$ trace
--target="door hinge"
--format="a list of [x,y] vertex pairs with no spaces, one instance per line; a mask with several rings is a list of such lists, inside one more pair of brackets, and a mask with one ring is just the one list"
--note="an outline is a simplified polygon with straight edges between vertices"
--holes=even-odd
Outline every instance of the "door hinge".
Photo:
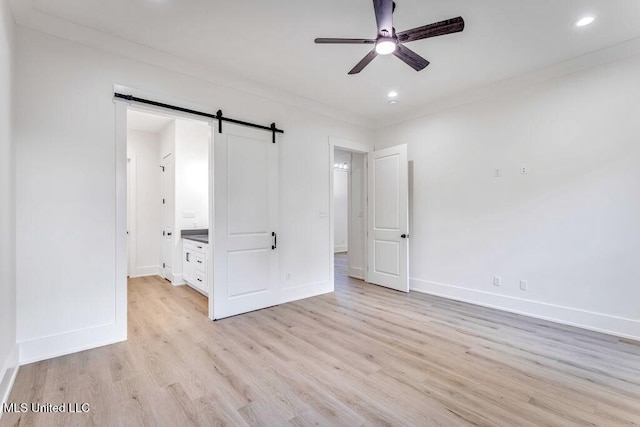
[[162,204],[165,204],[166,203],[164,197],[162,200]]
[[163,229],[162,234],[164,236],[165,236],[165,232]]
[[165,171],[165,167],[164,166],[160,166],[160,167],[163,173]]
[[166,268],[166,263],[163,263],[162,266],[162,268]]

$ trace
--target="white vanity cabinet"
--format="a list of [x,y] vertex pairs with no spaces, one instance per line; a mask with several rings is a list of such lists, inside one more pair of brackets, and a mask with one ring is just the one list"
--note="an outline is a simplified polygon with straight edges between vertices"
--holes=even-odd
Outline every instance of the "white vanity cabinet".
[[183,239],[183,278],[186,283],[203,294],[208,295],[207,280],[208,275],[207,268],[208,245],[203,243],[187,239]]

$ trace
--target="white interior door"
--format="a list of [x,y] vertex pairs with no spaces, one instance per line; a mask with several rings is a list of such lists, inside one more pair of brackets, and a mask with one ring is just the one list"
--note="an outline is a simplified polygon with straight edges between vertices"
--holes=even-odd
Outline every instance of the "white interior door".
[[218,319],[278,304],[280,300],[278,281],[279,270],[277,241],[278,221],[278,144],[273,144],[271,133],[224,123],[223,128],[224,134],[215,134],[214,141],[215,246],[214,252],[213,318]]
[[162,160],[162,179],[161,183],[162,191],[162,246],[161,250],[162,256],[162,264],[161,273],[164,278],[173,281],[174,245],[174,209],[175,204],[174,199],[174,164],[172,155],[169,155]]
[[408,172],[407,149],[406,145],[400,145],[368,154],[368,210],[369,214],[368,227],[368,268],[367,281],[379,285],[405,292],[409,292],[408,271],[408,239],[409,235],[408,206]]

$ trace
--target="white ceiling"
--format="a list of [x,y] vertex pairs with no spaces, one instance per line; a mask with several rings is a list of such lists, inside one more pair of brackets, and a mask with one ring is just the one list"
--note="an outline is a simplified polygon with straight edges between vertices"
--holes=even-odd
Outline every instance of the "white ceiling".
[[168,124],[174,120],[172,117],[160,115],[129,109],[127,112],[127,129],[157,134],[163,131]]
[[[360,75],[348,76],[347,72],[368,52],[371,46],[349,45],[314,45],[314,37],[374,37],[376,31],[372,0],[272,0],[268,1],[248,0],[33,0],[34,7],[40,12],[203,64],[342,110],[358,114],[371,121],[392,117],[399,118],[427,105],[629,40],[640,36],[640,0],[398,0],[393,24],[399,31],[461,15],[466,20],[466,27],[463,33],[409,43],[409,47],[431,61],[431,65],[419,74],[393,56],[377,57]],[[585,15],[594,15],[597,19],[590,27],[576,28],[572,22]],[[399,105],[388,105],[386,95],[390,88],[399,91]]]

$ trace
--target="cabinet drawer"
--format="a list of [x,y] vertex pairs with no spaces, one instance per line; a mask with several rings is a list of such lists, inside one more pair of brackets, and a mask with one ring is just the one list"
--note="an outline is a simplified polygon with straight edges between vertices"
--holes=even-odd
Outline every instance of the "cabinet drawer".
[[204,272],[196,271],[194,275],[194,285],[202,291],[207,293],[207,286],[206,275]]
[[202,243],[193,241],[187,239],[183,239],[183,248],[193,253],[197,253],[206,254],[207,248],[207,244]]
[[197,252],[193,254],[192,261],[196,271],[199,271],[203,273],[206,273],[206,258],[203,254],[199,254]]

